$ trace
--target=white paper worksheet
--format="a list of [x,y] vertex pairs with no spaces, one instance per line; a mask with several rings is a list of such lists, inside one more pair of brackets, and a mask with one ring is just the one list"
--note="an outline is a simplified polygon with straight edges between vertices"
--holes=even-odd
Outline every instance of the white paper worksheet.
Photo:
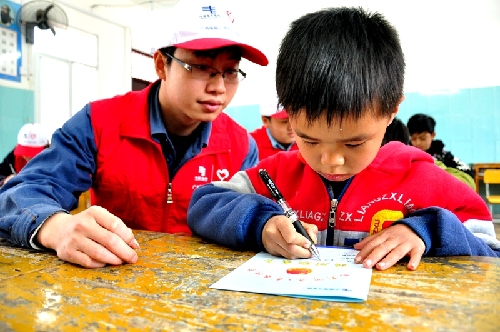
[[291,260],[274,256],[263,252],[256,255],[211,286],[210,288],[296,297],[324,300],[326,301],[357,302],[366,301],[371,281],[372,269],[366,269],[360,264],[354,264],[354,258],[359,250],[334,247],[318,247],[322,261],[313,258]]

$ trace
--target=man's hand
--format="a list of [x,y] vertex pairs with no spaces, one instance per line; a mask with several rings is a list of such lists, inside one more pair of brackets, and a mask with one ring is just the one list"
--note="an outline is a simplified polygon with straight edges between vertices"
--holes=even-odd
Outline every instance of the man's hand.
[[125,263],[135,263],[138,257],[135,251],[139,246],[134,237],[132,230],[125,225],[120,219],[101,207],[93,206],[75,215],[70,215],[63,213],[57,213],[47,219],[37,233],[37,240],[41,245],[55,250],[60,259],[89,268],[103,267],[107,264],[118,265]]
[[[311,257],[311,252],[309,251],[310,243],[307,239],[296,231],[290,219],[282,215],[278,215],[269,219],[264,227],[262,234],[262,241],[265,248],[272,255],[285,257],[289,259],[300,258],[307,258]],[[307,232],[313,241],[316,243],[317,239],[316,235],[318,231],[316,225],[306,223],[302,223]]]
[[375,265],[378,270],[385,270],[392,266],[405,256],[411,257],[406,267],[410,270],[415,270],[418,266],[422,256],[425,251],[425,245],[421,238],[417,235],[407,226],[399,224],[388,228],[378,233],[364,239],[360,242],[354,245],[355,249],[360,250],[355,259],[356,263],[362,263],[367,268],[371,268]]

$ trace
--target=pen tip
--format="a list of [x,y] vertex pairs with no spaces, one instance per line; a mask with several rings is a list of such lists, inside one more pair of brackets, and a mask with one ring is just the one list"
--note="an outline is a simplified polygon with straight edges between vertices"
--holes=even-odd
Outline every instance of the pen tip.
[[317,250],[316,246],[312,245],[314,246],[311,246],[311,250],[314,256],[320,261],[321,261],[321,260],[318,249]]

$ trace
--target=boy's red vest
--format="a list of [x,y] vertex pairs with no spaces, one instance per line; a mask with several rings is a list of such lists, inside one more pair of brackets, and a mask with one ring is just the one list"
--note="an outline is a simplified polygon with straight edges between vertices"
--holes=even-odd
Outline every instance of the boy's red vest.
[[[250,134],[255,140],[258,148],[259,154],[259,161],[284,150],[278,149],[272,146],[271,142],[267,133],[266,127],[261,127],[251,132]],[[290,150],[290,151],[297,150],[297,145],[294,143]]]
[[191,233],[186,222],[187,209],[193,190],[198,186],[218,180],[227,180],[239,170],[248,152],[248,135],[245,129],[240,126],[225,114],[221,113],[213,123],[208,146],[202,149],[201,153],[184,164],[177,172],[174,179],[170,180],[167,164],[160,145],[151,139],[149,106],[147,100],[151,85],[144,90],[131,92],[124,95],[91,103],[91,118],[97,150],[96,169],[92,187],[92,204],[101,206],[120,218],[132,229],[142,229],[172,233]]

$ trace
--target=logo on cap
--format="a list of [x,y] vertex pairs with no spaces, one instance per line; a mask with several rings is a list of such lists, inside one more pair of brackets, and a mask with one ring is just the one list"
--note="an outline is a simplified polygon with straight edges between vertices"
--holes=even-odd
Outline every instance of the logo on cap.
[[202,11],[207,11],[211,13],[212,15],[216,15],[216,11],[215,7],[211,6],[202,6]]

